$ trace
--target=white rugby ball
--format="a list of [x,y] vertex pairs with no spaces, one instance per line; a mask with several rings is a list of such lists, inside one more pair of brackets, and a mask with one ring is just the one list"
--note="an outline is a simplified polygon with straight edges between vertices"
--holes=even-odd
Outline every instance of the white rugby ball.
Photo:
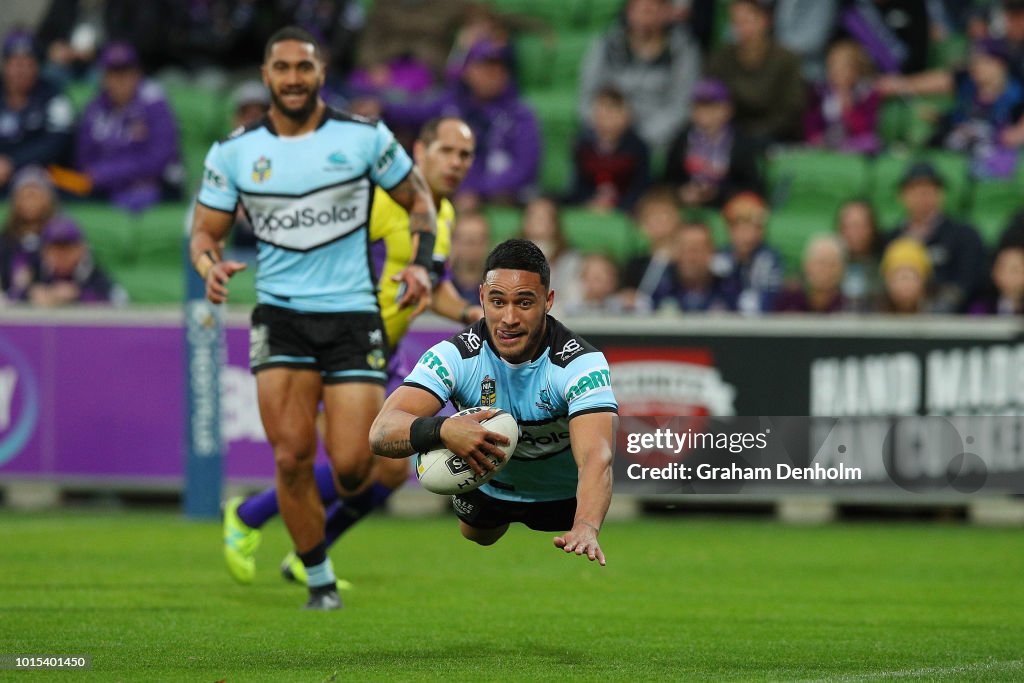
[[518,443],[519,437],[519,426],[514,417],[503,410],[483,407],[474,407],[457,413],[451,417],[470,415],[485,410],[498,410],[495,415],[481,422],[481,425],[492,431],[506,436],[510,442],[507,446],[498,446],[504,451],[505,459],[499,462],[496,458],[489,458],[496,468],[481,475],[475,474],[467,462],[444,447],[438,448],[425,453],[418,453],[414,457],[416,475],[422,486],[429,491],[439,494],[452,495],[472,491],[488,481],[498,472],[506,466]]

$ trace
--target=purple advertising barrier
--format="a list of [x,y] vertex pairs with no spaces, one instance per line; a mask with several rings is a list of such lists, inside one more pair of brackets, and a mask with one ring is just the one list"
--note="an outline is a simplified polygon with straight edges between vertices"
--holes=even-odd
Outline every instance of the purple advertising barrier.
[[[5,312],[0,320],[0,479],[38,479],[87,484],[120,483],[177,489],[182,484],[184,461],[185,359],[181,313],[99,313],[79,312],[54,316]],[[227,364],[222,375],[222,427],[227,448],[226,476],[237,481],[267,481],[273,476],[272,458],[260,424],[255,396],[255,383],[247,368],[248,325],[244,318],[232,316],[227,329]],[[406,337],[407,352],[415,358],[433,343],[451,334],[451,327],[415,330]]]

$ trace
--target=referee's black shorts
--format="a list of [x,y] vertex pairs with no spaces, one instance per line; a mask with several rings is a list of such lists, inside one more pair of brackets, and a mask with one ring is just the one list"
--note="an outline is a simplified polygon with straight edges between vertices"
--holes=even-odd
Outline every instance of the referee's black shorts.
[[387,380],[387,342],[383,324],[379,312],[361,313],[308,313],[266,304],[260,304],[253,310],[250,337],[250,369],[254,373],[270,368],[281,367],[319,371],[325,384],[355,382],[385,384]]

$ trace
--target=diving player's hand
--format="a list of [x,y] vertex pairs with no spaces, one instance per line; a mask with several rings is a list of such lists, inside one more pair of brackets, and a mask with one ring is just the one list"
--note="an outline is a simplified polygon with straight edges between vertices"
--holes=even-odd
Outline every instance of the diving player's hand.
[[585,555],[592,561],[597,560],[601,566],[606,566],[606,560],[597,539],[597,528],[586,522],[579,521],[574,523],[573,528],[564,535],[553,538],[555,547],[563,549],[567,553],[574,553],[580,556]]
[[475,474],[480,475],[495,468],[494,464],[489,460],[488,455],[499,460],[505,460],[504,452],[495,444],[508,445],[509,439],[501,434],[487,430],[480,422],[494,416],[497,411],[491,410],[485,410],[469,415],[449,418],[443,422],[440,434],[444,446],[467,462]]
[[246,268],[246,264],[238,261],[219,261],[211,267],[206,276],[206,294],[209,301],[215,304],[220,304],[226,302],[228,298],[227,282],[236,273]]
[[392,279],[404,284],[404,293],[398,300],[399,308],[415,305],[416,307],[411,316],[416,317],[426,309],[431,303],[431,293],[432,287],[428,271],[424,266],[416,264],[410,264]]

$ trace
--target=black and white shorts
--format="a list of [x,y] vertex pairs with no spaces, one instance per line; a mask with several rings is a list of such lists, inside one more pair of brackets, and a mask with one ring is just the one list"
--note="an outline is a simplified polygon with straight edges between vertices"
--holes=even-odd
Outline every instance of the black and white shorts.
[[491,529],[515,522],[519,522],[534,530],[551,532],[566,531],[572,528],[576,510],[576,498],[551,501],[525,502],[501,500],[488,495],[478,489],[466,493],[452,496],[452,504],[457,516],[469,526],[481,529]]
[[265,369],[280,367],[320,371],[325,384],[355,382],[385,384],[387,379],[387,341],[380,313],[308,313],[260,303],[253,311],[250,338],[250,367],[253,374]]

